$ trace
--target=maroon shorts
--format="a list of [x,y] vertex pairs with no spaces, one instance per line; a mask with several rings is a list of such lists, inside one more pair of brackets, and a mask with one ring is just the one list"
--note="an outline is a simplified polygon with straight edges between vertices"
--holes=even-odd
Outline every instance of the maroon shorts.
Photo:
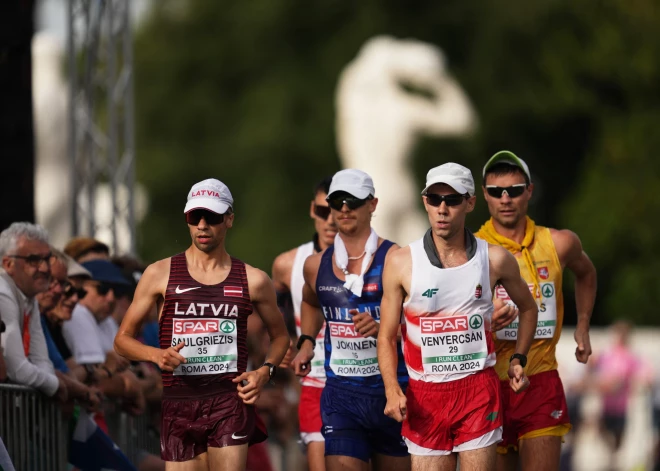
[[234,390],[198,400],[190,399],[169,398],[162,401],[161,456],[163,460],[176,462],[187,461],[200,454],[207,452],[208,447],[220,447],[240,445],[248,443],[250,445],[264,441],[267,437],[265,425],[257,414],[254,406],[244,404]]
[[549,435],[562,436],[570,430],[570,420],[563,386],[557,371],[553,370],[529,376],[529,387],[521,393],[515,393],[511,388],[508,381],[500,381],[504,419],[503,440],[499,445],[503,449],[518,446],[518,440],[538,431],[547,431],[536,436]]

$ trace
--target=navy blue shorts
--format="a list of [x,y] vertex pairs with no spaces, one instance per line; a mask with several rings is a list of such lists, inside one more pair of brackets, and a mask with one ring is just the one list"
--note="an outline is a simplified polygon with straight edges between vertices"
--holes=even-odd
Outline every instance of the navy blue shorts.
[[402,424],[388,417],[384,413],[386,398],[383,392],[370,394],[363,388],[358,388],[347,385],[341,385],[328,381],[322,394],[321,401],[321,415],[323,424],[322,433],[325,439],[325,455],[336,455],[353,457],[368,462],[374,453],[390,456],[401,457],[408,456],[407,447],[401,436],[401,428]]

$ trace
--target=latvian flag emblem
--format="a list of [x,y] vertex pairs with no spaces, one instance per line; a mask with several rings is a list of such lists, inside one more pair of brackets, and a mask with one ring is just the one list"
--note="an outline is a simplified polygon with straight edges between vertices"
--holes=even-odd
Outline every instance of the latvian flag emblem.
[[224,289],[224,296],[229,297],[242,297],[243,295],[243,288],[238,286],[225,286]]

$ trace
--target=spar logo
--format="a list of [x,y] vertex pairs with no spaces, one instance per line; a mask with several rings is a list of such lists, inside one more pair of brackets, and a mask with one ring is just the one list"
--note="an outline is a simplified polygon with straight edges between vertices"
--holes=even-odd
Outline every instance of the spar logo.
[[211,319],[192,320],[174,319],[173,328],[173,333],[178,334],[195,334],[216,333],[220,332],[222,328],[221,325],[231,321],[222,321]]
[[[506,290],[502,285],[498,285],[495,289],[495,297],[503,300],[504,301],[512,301]],[[537,289],[535,294],[534,285],[528,283],[528,287],[530,291],[536,299],[540,299],[540,294]],[[550,286],[553,294],[555,290]],[[545,291],[544,294],[545,297]]]
[[225,320],[220,323],[220,329],[223,333],[228,334],[234,332],[235,328],[235,323],[231,321]]
[[332,337],[349,338],[361,337],[361,335],[355,330],[355,326],[353,324],[343,323],[334,323],[329,323],[330,329],[330,333]]
[[546,283],[542,285],[541,290],[544,298],[550,298],[554,296],[554,288],[552,284],[550,283]]
[[420,325],[421,333],[426,334],[439,334],[448,332],[467,331],[468,329],[468,323],[467,316],[458,316],[456,317],[434,318],[422,318],[420,321]]
[[545,280],[549,278],[549,271],[547,266],[542,266],[544,267],[538,267],[537,270],[538,274],[540,278]]

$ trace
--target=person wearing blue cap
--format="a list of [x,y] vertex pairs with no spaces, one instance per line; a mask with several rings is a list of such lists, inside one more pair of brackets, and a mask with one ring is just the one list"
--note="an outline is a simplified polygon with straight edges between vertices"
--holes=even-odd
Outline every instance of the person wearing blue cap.
[[111,341],[105,336],[100,325],[112,313],[116,301],[115,293],[129,286],[129,282],[122,274],[120,269],[108,260],[96,259],[80,264],[91,273],[92,278],[84,281],[82,286],[86,294],[74,308],[71,319],[62,323],[62,334],[72,355],[74,364],[85,366],[89,378],[99,379],[99,372],[103,377],[100,384],[101,391],[109,395],[123,398],[128,401],[134,411],[139,412],[144,406],[144,397],[141,390],[137,385],[137,379],[133,373],[127,370],[130,363],[115,353]]

